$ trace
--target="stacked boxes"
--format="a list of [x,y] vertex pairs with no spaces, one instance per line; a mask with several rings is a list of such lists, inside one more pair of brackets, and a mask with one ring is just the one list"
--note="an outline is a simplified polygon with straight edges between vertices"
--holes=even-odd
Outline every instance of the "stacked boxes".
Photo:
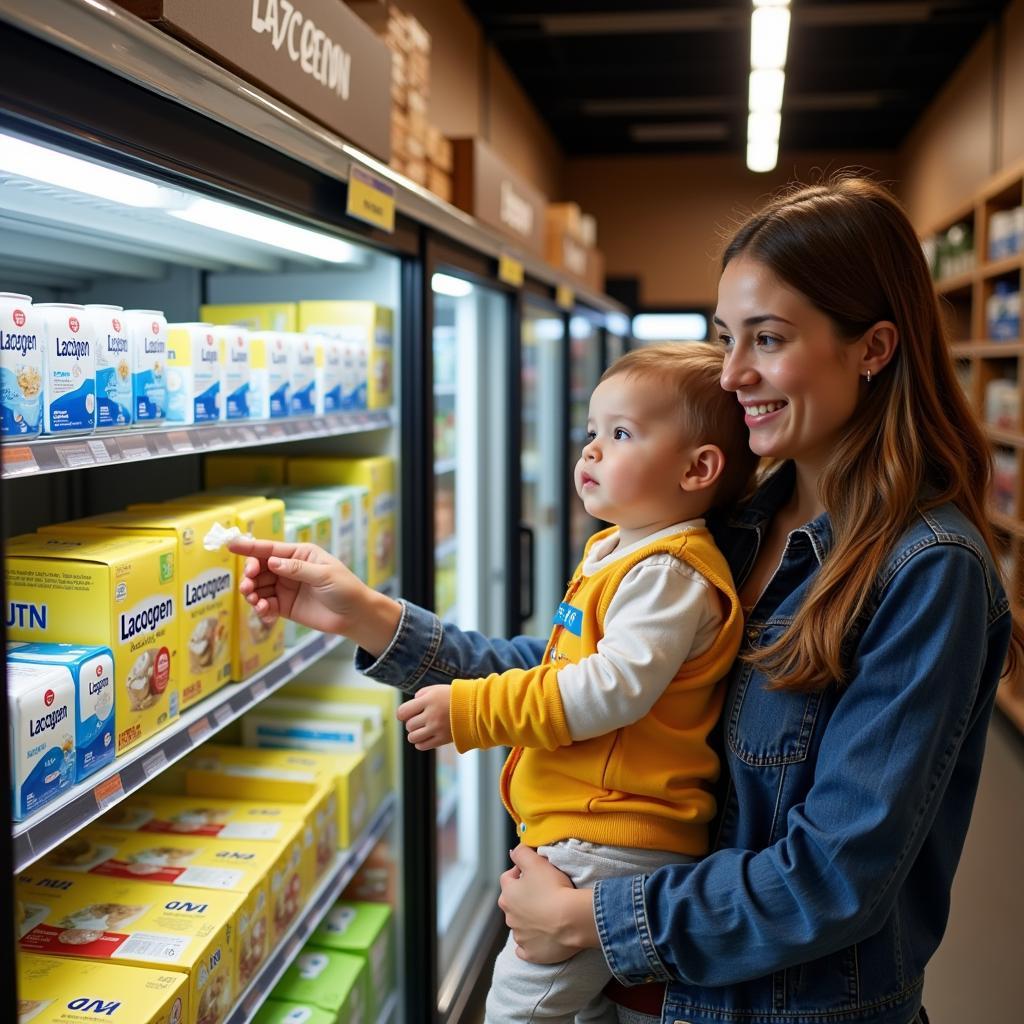
[[604,271],[603,256],[596,247],[596,221],[592,215],[583,213],[575,202],[550,203],[546,209],[545,259],[555,267],[566,271],[582,281],[587,287],[600,292],[604,290]]
[[69,536],[39,535],[19,536],[8,541],[6,552],[6,594],[8,602],[8,636],[14,640],[99,644],[109,647],[114,657],[115,751],[120,754],[178,717],[180,700],[177,650],[179,635],[179,574],[175,541],[167,537]]
[[286,971],[271,994],[273,999],[282,1001],[314,1006],[326,1012],[329,1020],[338,1024],[362,1024],[376,1019],[368,1013],[369,1000],[369,973],[364,962],[358,956],[308,945]]

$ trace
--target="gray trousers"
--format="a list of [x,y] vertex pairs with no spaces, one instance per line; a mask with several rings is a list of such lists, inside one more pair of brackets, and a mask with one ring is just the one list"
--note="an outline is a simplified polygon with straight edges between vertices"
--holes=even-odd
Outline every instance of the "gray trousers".
[[[512,934],[496,959],[492,981],[486,1004],[485,1024],[575,1024],[616,1024],[618,1018],[615,1007],[603,997],[602,991],[612,976],[601,949],[584,950],[563,963],[548,965],[531,964],[516,956]],[[568,876],[577,888],[593,888],[596,882],[607,878],[649,873],[667,864],[688,862],[693,859],[676,853],[595,844],[570,838],[552,845],[539,847],[538,852]]]

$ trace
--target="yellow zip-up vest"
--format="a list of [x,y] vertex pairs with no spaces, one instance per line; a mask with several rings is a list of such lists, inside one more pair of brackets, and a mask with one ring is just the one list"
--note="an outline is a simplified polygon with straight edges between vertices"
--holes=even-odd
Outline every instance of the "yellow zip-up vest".
[[[743,625],[742,612],[728,566],[705,528],[690,528],[639,548],[586,578],[578,567],[565,596],[571,628],[557,623],[548,642],[543,664],[530,670],[513,670],[476,680],[455,680],[452,685],[450,722],[458,750],[514,745],[501,776],[501,796],[523,842],[534,847],[569,838],[698,856],[708,850],[708,825],[716,810],[710,787],[721,767],[707,740],[720,715],[724,697],[722,681],[739,650]],[[557,683],[557,672],[566,661],[577,662],[597,651],[606,611],[622,579],[639,561],[664,552],[691,566],[717,588],[722,597],[724,621],[710,649],[683,664],[648,714],[635,723],[594,738],[571,742]],[[586,548],[610,534],[614,528],[593,535]]]

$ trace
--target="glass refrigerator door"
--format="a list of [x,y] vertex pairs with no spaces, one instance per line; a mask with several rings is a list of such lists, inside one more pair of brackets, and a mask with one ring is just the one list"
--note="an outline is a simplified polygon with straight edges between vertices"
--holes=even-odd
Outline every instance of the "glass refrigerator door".
[[563,419],[565,320],[560,313],[527,300],[524,304],[521,334],[521,448],[520,463],[522,498],[521,514],[523,595],[520,603],[522,619],[519,632],[530,635],[544,635],[565,588],[563,527],[566,477]]
[[[570,319],[570,352],[569,407],[570,411],[569,468],[573,466],[586,442],[589,400],[603,370],[601,330],[597,318],[579,310]],[[569,562],[565,572],[571,573],[582,557],[584,546],[591,535],[603,526],[600,522],[588,515],[575,493],[570,479],[568,492],[569,526]]]
[[[435,529],[434,604],[442,620],[491,633],[506,633],[507,471],[504,454],[509,446],[509,403],[506,371],[509,343],[509,297],[504,293],[440,272],[432,276],[433,306]],[[441,1009],[444,1013],[445,992],[454,989],[479,951],[477,936],[484,920],[493,919],[498,877],[506,862],[504,811],[497,793],[502,751],[474,751],[460,755],[450,745],[436,751],[439,976]]]

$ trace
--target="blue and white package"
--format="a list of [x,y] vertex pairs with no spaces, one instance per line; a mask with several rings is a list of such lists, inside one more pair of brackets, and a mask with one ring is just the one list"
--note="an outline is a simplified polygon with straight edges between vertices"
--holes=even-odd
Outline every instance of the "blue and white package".
[[318,366],[317,384],[318,414],[337,412],[342,409],[342,348],[340,340],[328,334],[318,336],[323,349],[322,365]]
[[269,395],[269,418],[279,418],[291,415],[291,391],[293,376],[294,353],[293,334],[286,332],[278,332],[267,336],[267,387]]
[[150,310],[125,310],[124,315],[128,325],[132,359],[133,399],[133,423],[137,426],[148,427],[161,425],[166,417],[167,393],[166,379],[167,365],[167,321],[162,311]]
[[91,304],[84,307],[90,326],[90,333],[96,340],[96,429],[128,428],[132,423],[133,388],[131,348],[122,306]]
[[250,339],[249,331],[241,326],[217,326],[214,333],[220,342],[222,381],[222,395],[221,418],[227,420],[243,420],[253,417],[252,401]]
[[114,735],[114,672],[112,652],[109,647],[55,643],[35,642],[8,644],[7,655],[9,663],[50,667],[64,673],[73,688],[74,696],[72,722],[75,750],[74,781],[78,782],[113,760],[115,752]]
[[194,425],[220,420],[222,378],[221,345],[212,324],[199,322],[189,323],[172,323],[168,325],[167,354],[167,421]]
[[323,355],[323,346],[320,337],[308,334],[293,334],[291,338],[293,351],[292,362],[292,379],[290,409],[292,415],[314,415],[318,412],[317,377],[318,362],[322,369]]
[[43,807],[73,785],[75,761],[74,727],[75,688],[69,674],[58,665],[39,665],[10,661],[6,668],[9,709],[12,777],[12,812],[14,820],[19,821]]
[[38,318],[34,311],[30,297],[19,293],[0,292],[0,391],[2,395],[2,418],[0,432],[4,439],[28,439],[39,434],[41,427],[43,370]]
[[36,303],[32,311],[41,318],[40,335],[43,354],[43,417],[42,432],[46,434],[71,434],[92,432],[95,427],[95,412],[96,339],[82,305],[66,303]]

